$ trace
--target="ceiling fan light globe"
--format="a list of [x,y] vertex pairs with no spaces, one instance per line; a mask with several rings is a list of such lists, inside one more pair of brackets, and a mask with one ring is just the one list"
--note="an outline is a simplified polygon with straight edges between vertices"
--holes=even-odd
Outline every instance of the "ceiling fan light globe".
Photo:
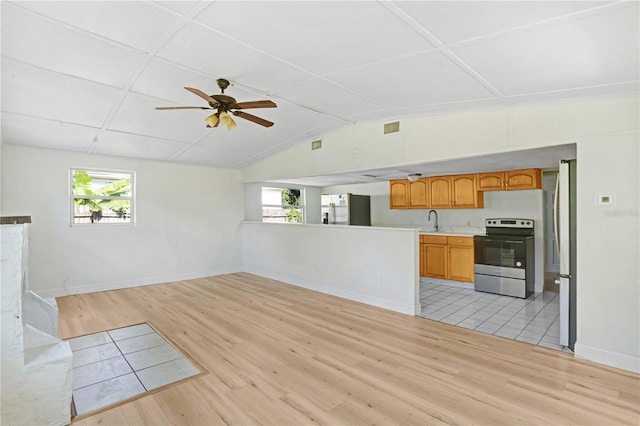
[[228,130],[232,130],[237,127],[237,125],[235,121],[230,116],[228,122],[226,125],[226,126]]
[[219,116],[220,122],[221,125],[226,126],[228,127],[230,122],[231,118],[227,112],[226,111],[222,111]]
[[216,114],[212,114],[205,118],[205,122],[207,123],[208,127],[215,127],[217,124],[219,120]]

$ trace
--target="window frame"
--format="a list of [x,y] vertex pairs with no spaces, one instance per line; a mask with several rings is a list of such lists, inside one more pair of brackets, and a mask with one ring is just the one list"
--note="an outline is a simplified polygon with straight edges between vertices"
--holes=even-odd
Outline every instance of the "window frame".
[[[306,207],[306,192],[304,187],[292,186],[264,185],[261,185],[261,189],[260,193],[261,197],[261,213],[262,223],[274,223],[297,224],[303,224],[307,222]],[[300,197],[301,203],[300,205],[278,204],[264,204],[262,201],[263,191],[266,189],[274,189],[282,191],[285,190],[295,190],[300,191]],[[296,209],[300,209],[302,217],[301,222],[287,222],[286,220],[283,222],[265,222],[264,209],[265,207],[270,208],[278,208],[287,209],[291,208]]]
[[[136,226],[136,172],[131,170],[112,169],[89,167],[81,167],[71,166],[68,175],[69,227],[84,227],[107,226]],[[130,188],[130,196],[98,196],[76,195],[72,192],[75,180],[74,175],[75,171],[84,171],[90,176],[101,173],[108,174],[117,174],[128,175],[131,181]],[[127,222],[102,222],[100,221],[88,223],[75,223],[75,199],[120,200],[129,200],[129,212],[130,220]]]

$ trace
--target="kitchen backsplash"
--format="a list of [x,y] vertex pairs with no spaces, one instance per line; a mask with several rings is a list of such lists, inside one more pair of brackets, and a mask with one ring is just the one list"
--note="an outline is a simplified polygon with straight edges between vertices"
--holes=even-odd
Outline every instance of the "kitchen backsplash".
[[[485,207],[481,209],[437,209],[439,226],[441,230],[454,227],[461,228],[484,228],[484,219],[495,217],[512,217],[533,219],[537,225],[541,225],[543,216],[543,192],[539,190],[524,190],[520,191],[497,191],[485,192]],[[393,210],[389,209],[389,196],[371,196],[371,220],[373,226],[414,226],[422,228],[434,225],[433,215],[431,222],[427,221],[428,209]],[[536,233],[543,231],[536,229]]]

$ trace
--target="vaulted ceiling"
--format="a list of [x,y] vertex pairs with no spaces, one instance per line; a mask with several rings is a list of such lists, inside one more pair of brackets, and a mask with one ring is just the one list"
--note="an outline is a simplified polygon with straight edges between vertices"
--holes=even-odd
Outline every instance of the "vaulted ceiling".
[[[639,93],[639,2],[555,1],[442,1],[316,1],[179,1],[135,2],[113,1],[1,1],[2,143],[240,169],[286,148],[352,123],[480,109]],[[232,82],[225,92],[241,102],[264,99],[273,100],[279,107],[249,111],[276,124],[268,129],[237,117],[237,129],[206,128],[204,119],[212,111],[190,110],[157,111],[156,106],[206,106],[206,102],[183,87],[195,87],[208,94],[220,93],[215,80],[224,77]]]

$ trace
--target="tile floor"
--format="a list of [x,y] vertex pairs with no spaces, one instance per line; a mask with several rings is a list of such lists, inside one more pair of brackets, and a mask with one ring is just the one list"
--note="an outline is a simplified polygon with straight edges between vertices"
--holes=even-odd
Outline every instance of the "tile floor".
[[559,350],[564,350],[559,343],[559,301],[557,293],[536,293],[525,299],[480,292],[467,288],[421,281],[420,285],[421,317],[471,329],[477,331]]
[[73,353],[73,395],[77,416],[200,373],[198,369],[151,327],[147,323],[116,329],[79,337],[68,340]]

